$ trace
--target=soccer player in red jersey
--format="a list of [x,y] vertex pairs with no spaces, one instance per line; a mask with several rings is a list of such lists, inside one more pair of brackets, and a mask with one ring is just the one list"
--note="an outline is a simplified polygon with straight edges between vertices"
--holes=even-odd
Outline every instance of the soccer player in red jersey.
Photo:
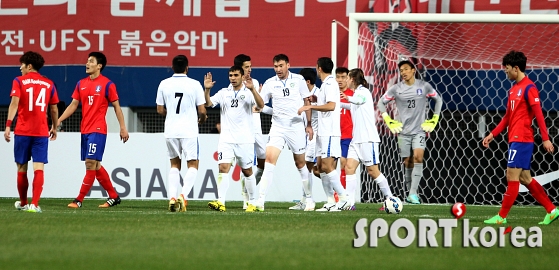
[[[349,145],[352,139],[353,125],[351,114],[350,110],[345,109],[341,108],[340,122],[341,134],[341,147],[342,151],[341,164],[341,170],[340,179],[342,184],[345,189],[346,184],[345,177],[346,179],[345,167],[348,153]],[[352,96],[354,92],[348,87],[348,76],[349,70],[344,67],[339,67],[335,69],[336,75],[336,80],[340,89],[340,93],[343,93],[347,96]],[[341,98],[341,103],[350,103],[345,99]]]
[[[15,202],[16,209],[31,212],[42,212],[39,202],[44,182],[44,164],[48,163],[48,140],[55,140],[57,135],[56,128],[58,120],[58,110],[57,105],[59,101],[55,85],[52,81],[37,73],[43,66],[45,62],[42,56],[35,52],[29,51],[20,56],[20,69],[22,76],[16,77],[13,81],[11,93],[11,102],[9,107],[4,138],[9,143],[11,139],[10,134],[12,122],[17,112],[18,116],[14,133],[14,155],[17,168],[17,185],[20,201]],[[34,173],[32,202],[28,204],[27,194],[29,183],[27,177],[28,162],[33,158],[33,165]],[[49,106],[52,119],[52,128],[49,132],[47,121],[47,106]]]
[[107,60],[104,54],[100,52],[91,52],[88,57],[86,65],[86,72],[89,76],[83,79],[78,82],[72,95],[72,101],[60,118],[60,123],[72,115],[77,110],[80,101],[82,105],[81,140],[81,160],[85,161],[86,171],[78,197],[67,206],[70,208],[78,208],[82,206],[83,199],[89,191],[95,179],[97,179],[102,187],[108,192],[109,197],[104,204],[99,205],[100,208],[107,208],[120,204],[121,200],[113,186],[106,170],[101,164],[102,159],[105,148],[107,133],[107,126],[105,118],[109,103],[113,105],[118,122],[120,126],[120,138],[124,143],[130,138],[124,121],[124,117],[120,106],[115,84],[101,73],[106,66]]
[[509,79],[516,82],[509,91],[509,95],[506,112],[503,118],[496,128],[487,136],[483,140],[483,146],[488,147],[490,142],[506,128],[508,128],[509,145],[507,169],[507,190],[504,196],[501,209],[497,215],[483,222],[490,224],[507,224],[506,218],[519,193],[519,184],[525,185],[536,200],[545,208],[548,213],[540,224],[548,225],[559,217],[559,210],[554,206],[543,188],[530,174],[530,166],[534,144],[534,133],[531,125],[535,117],[541,132],[543,147],[548,153],[553,153],[554,147],[549,138],[540,102],[538,90],[534,84],[525,74],[527,58],[522,52],[512,51],[504,56],[502,64]]

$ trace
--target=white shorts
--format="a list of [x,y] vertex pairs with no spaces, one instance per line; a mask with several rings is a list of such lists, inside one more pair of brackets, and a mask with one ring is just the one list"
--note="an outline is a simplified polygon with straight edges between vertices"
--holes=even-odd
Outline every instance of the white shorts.
[[255,154],[257,159],[265,159],[266,157],[266,143],[262,134],[258,133],[256,133],[255,136],[255,142],[254,146]]
[[305,158],[306,162],[316,162],[316,140],[317,142],[316,136],[312,139],[314,140],[309,141],[307,138],[307,146],[306,144],[307,149],[306,151]]
[[218,143],[218,164],[227,163],[231,163],[234,157],[238,165],[243,169],[252,168],[254,160],[254,144],[250,143],[241,144],[225,143]]
[[361,143],[357,143],[351,142],[349,146],[347,158],[356,160],[360,162],[367,167],[381,163],[380,162],[379,143],[369,142]]
[[341,157],[341,141],[340,136],[318,136],[316,144],[316,156],[320,156],[322,158],[327,158],[332,157],[337,158]]
[[198,138],[166,138],[166,143],[168,151],[168,155],[170,159],[178,157],[180,158],[182,153],[187,161],[192,160],[199,160],[199,149]]
[[288,148],[295,154],[302,154],[306,152],[306,135],[305,130],[301,124],[302,129],[295,129],[287,130],[289,129],[275,128],[273,124],[270,130],[268,144],[267,142],[266,146],[272,146],[282,150],[287,143]]

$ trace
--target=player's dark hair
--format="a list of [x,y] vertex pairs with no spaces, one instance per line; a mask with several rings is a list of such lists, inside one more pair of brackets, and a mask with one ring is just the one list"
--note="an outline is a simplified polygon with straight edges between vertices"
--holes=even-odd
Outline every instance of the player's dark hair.
[[398,69],[400,69],[403,65],[407,65],[406,64],[410,66],[411,69],[416,69],[414,64],[410,61],[409,60],[405,60],[398,63]]
[[231,66],[229,70],[229,72],[232,72],[239,71],[242,77],[244,75],[244,71],[242,67],[241,66],[233,65],[235,66]]
[[251,61],[251,60],[250,56],[243,54],[238,54],[234,59],[234,65],[242,67],[244,63],[244,62]]
[[369,88],[369,85],[365,78],[364,74],[362,70],[358,68],[355,68],[350,71],[349,70],[348,76],[353,79],[355,86],[363,85],[365,88]]
[[90,53],[89,53],[88,57],[92,57],[96,58],[97,64],[101,64],[102,66],[100,70],[102,72],[105,67],[106,67],[107,63],[107,59],[105,55],[103,53],[99,52],[92,52]]
[[323,72],[327,73],[331,73],[333,69],[334,65],[332,60],[328,57],[322,57],[317,60],[317,66],[321,68]]
[[19,61],[24,64],[27,65],[31,64],[32,65],[34,70],[38,71],[43,67],[45,62],[43,57],[38,53],[31,51],[27,51],[20,57]]
[[187,67],[188,67],[188,58],[184,55],[178,55],[174,57],[172,61],[172,68],[175,73],[183,73],[185,72]]
[[513,67],[517,66],[521,72],[524,72],[526,68],[527,58],[524,54],[523,52],[511,50],[508,54],[506,54],[503,58],[502,66],[511,65],[509,66]]
[[314,85],[316,83],[317,75],[316,71],[314,69],[310,68],[304,68],[300,70],[299,74],[303,76],[305,80],[305,81],[309,81],[311,82],[309,83]]
[[279,55],[275,55],[273,59],[273,62],[278,62],[282,60],[286,62],[287,63],[289,63],[289,59],[287,55],[283,54],[277,54]]
[[347,74],[349,73],[349,69],[345,67],[337,67],[335,71],[335,74],[339,74],[343,73]]

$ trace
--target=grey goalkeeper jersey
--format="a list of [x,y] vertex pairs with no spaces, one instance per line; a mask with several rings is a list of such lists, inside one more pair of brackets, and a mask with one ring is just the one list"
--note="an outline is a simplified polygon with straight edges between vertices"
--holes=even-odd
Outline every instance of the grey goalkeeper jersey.
[[[439,95],[429,83],[419,79],[415,79],[414,85],[409,86],[402,81],[389,88],[387,92],[383,95],[381,100],[384,105],[391,101],[395,100],[398,113],[397,120],[403,123],[403,129],[401,134],[410,135],[424,133],[420,125],[426,120],[426,107],[428,104],[428,98],[440,99]],[[440,106],[435,106],[439,109],[434,111],[436,114],[440,113]]]

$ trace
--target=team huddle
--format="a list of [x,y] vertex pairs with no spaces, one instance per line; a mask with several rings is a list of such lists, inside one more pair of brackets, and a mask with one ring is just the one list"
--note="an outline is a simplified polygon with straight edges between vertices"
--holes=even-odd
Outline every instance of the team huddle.
[[[416,77],[416,69],[413,61],[405,60],[397,64],[402,80],[390,87],[375,105],[369,86],[361,69],[335,68],[331,58],[322,57],[317,60],[316,69],[304,68],[297,74],[290,72],[289,58],[282,53],[273,57],[275,75],[261,84],[251,77],[251,58],[243,53],[234,58],[234,64],[228,71],[230,86],[210,95],[215,82],[210,72],[205,75],[203,83],[188,77],[188,58],[182,54],[174,57],[172,62],[173,76],[162,81],[158,87],[156,101],[158,114],[166,116],[164,134],[171,166],[168,176],[169,212],[185,212],[187,207],[186,195],[190,192],[197,178],[200,147],[198,141],[198,126],[207,120],[206,107],[220,107],[221,129],[218,145],[218,200],[207,203],[210,209],[226,212],[226,195],[229,187],[231,166],[235,163],[242,169],[243,208],[248,212],[264,212],[267,192],[273,183],[275,167],[281,152],[285,146],[293,153],[293,159],[300,176],[303,199],[289,209],[296,210],[334,212],[346,210],[355,210],[357,177],[356,170],[361,163],[386,198],[393,197],[387,177],[379,170],[380,158],[379,146],[381,142],[376,121],[377,109],[390,132],[398,136],[399,151],[404,167],[407,204],[422,204],[417,190],[423,174],[423,159],[428,133],[434,130],[439,121],[443,100],[430,83]],[[106,57],[100,52],[90,52],[86,68],[87,77],[79,81],[72,96],[73,101],[59,118],[57,109],[58,97],[54,83],[37,72],[45,62],[39,54],[27,51],[20,59],[22,75],[14,79],[5,134],[6,141],[10,141],[10,129],[17,110],[18,118],[15,134],[14,155],[18,170],[18,188],[20,200],[15,203],[16,209],[31,212],[42,212],[38,205],[44,180],[43,169],[47,159],[48,139],[56,140],[56,127],[82,104],[82,159],[86,166],[86,172],[79,195],[68,207],[79,208],[96,178],[109,195],[107,201],[98,207],[105,208],[120,204],[121,201],[101,163],[105,145],[107,129],[105,117],[109,101],[113,105],[119,122],[121,139],[126,142],[129,136],[119,104],[115,85],[100,73],[106,65]],[[551,202],[544,189],[529,173],[534,141],[531,123],[535,116],[542,134],[544,150],[551,153],[555,150],[548,136],[539,100],[539,93],[533,82],[524,74],[527,59],[522,52],[512,51],[502,59],[508,78],[517,82],[510,91],[506,114],[502,121],[482,142],[485,147],[505,128],[509,129],[509,152],[507,172],[507,187],[500,213],[484,223],[504,225],[508,213],[518,194],[520,183],[526,186],[534,197],[548,213],[540,224],[549,224],[559,216],[559,212]],[[328,201],[317,209],[312,190],[314,176],[320,178]],[[27,164],[32,159],[35,172],[32,203],[27,200]],[[267,143],[263,138],[259,113],[271,114],[272,122]],[[186,159],[187,168],[182,187],[180,181],[182,158]],[[435,101],[432,118],[426,118],[430,99]],[[47,108],[49,104],[52,123],[50,132],[46,122]],[[397,110],[388,110],[392,100]],[[315,85],[317,78],[322,82],[320,89]],[[273,107],[265,106],[271,102]]]
[[[380,155],[379,150],[380,138],[376,127],[375,106],[363,71],[359,69],[334,68],[333,61],[325,56],[317,60],[316,71],[306,67],[296,74],[289,71],[289,58],[283,54],[274,55],[273,63],[276,76],[268,79],[261,85],[251,77],[251,57],[242,54],[235,57],[234,64],[229,70],[230,85],[210,97],[210,91],[215,83],[211,73],[206,74],[203,84],[187,77],[188,59],[180,54],[173,59],[174,77],[163,80],[159,86],[157,100],[158,112],[166,117],[165,133],[171,165],[169,176],[169,211],[186,211],[185,194],[189,193],[196,179],[198,146],[194,127],[184,131],[184,126],[193,127],[192,123],[206,121],[205,107],[220,106],[221,133],[218,145],[218,199],[207,204],[210,208],[219,211],[226,211],[225,201],[230,181],[230,169],[235,161],[242,171],[242,192],[244,199],[243,207],[247,212],[264,211],[267,192],[273,183],[276,164],[281,152],[286,146],[292,152],[295,165],[299,173],[302,186],[302,200],[289,209],[297,210],[314,211],[316,207],[312,188],[313,176],[321,179],[327,202],[315,211],[330,211],[355,210],[356,170],[361,162],[386,198],[392,196],[388,180],[379,170]],[[383,107],[383,114],[389,128],[403,138],[400,144],[402,156],[411,169],[406,172],[410,179],[414,169],[422,170],[422,158],[425,145],[425,133],[433,130],[437,123],[442,105],[442,100],[434,89],[427,83],[414,77],[415,67],[410,61],[400,63],[404,81],[392,87],[385,95],[377,107]],[[412,102],[413,106],[400,112],[401,122],[393,120],[387,114],[385,104],[395,99],[399,110],[401,103]],[[409,181],[410,193],[406,199],[409,203],[420,204],[417,189],[422,173],[418,171],[413,181]],[[259,113],[272,114],[272,122],[267,143],[263,142]],[[179,177],[181,152],[186,156],[188,167],[184,185],[180,188]],[[425,110],[428,98],[436,100],[435,113],[432,119],[426,120]],[[336,167],[341,159],[342,177]],[[320,88],[315,86],[317,78],[323,82]],[[273,108],[264,104],[273,103]]]

